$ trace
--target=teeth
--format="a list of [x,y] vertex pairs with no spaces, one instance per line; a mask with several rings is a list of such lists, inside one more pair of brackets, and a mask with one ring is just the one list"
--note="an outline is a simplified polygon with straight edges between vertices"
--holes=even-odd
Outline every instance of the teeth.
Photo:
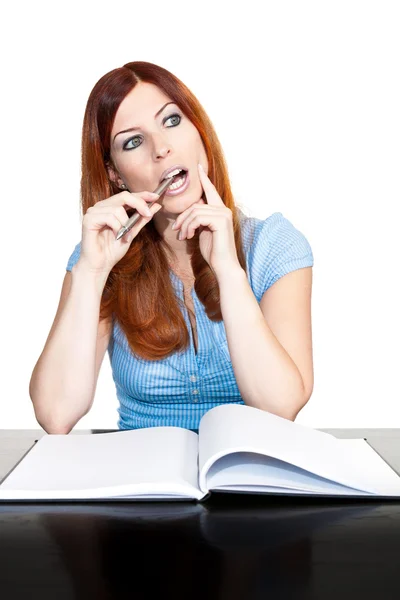
[[168,174],[166,177],[171,178],[175,175],[176,175],[182,172],[183,170],[179,168],[169,173]]
[[185,181],[185,177],[182,177],[168,187],[170,188],[168,189],[173,190],[179,188],[184,182]]

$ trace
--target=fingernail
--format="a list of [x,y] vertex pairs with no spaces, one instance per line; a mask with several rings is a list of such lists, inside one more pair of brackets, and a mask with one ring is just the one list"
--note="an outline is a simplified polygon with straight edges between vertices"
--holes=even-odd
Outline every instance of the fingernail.
[[147,208],[145,212],[146,212],[147,216],[152,216],[152,214],[153,214],[149,208]]
[[157,198],[161,195],[159,194],[150,192],[150,195],[155,198]]
[[175,220],[171,228],[172,229],[174,229],[172,230],[176,229],[176,222]]

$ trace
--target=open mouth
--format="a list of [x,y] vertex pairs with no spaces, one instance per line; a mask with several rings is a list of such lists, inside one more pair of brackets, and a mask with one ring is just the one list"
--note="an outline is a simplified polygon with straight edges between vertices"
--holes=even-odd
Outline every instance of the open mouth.
[[179,172],[173,176],[173,184],[169,187],[175,186],[175,185],[180,183],[181,184],[183,183],[187,175],[187,171],[183,169],[179,169]]
[[183,169],[177,169],[175,174],[172,176],[173,182],[168,188],[165,195],[175,195],[182,192],[188,187],[189,181],[189,174],[187,170]]

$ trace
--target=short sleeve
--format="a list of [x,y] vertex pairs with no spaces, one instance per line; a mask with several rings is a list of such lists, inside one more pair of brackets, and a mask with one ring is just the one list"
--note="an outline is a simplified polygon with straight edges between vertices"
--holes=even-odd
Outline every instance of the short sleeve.
[[75,247],[75,248],[68,261],[66,268],[67,271],[71,271],[73,266],[75,265],[78,260],[80,256],[81,245],[80,241]]
[[259,303],[265,291],[269,288],[280,278],[286,274],[298,269],[315,265],[311,247],[306,237],[281,213],[277,212],[257,224],[254,233],[254,237],[249,257],[250,277],[253,291]]

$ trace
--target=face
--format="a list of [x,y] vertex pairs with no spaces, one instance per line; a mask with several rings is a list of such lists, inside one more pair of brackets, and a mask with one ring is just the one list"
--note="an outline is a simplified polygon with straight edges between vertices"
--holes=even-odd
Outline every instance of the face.
[[[109,169],[109,176],[119,185],[124,182],[130,192],[148,191],[153,192],[159,184],[164,170],[179,164],[188,169],[189,185],[182,191],[170,197],[166,192],[163,197],[163,208],[159,211],[166,216],[179,214],[190,205],[200,200],[203,190],[199,177],[197,163],[201,163],[206,173],[208,172],[207,158],[201,138],[196,128],[175,103],[156,86],[149,83],[139,82],[133,90],[128,94],[119,107],[114,122],[111,134],[111,157],[118,172]],[[134,131],[121,132],[135,127]],[[171,103],[166,106],[159,112],[166,103]]]

